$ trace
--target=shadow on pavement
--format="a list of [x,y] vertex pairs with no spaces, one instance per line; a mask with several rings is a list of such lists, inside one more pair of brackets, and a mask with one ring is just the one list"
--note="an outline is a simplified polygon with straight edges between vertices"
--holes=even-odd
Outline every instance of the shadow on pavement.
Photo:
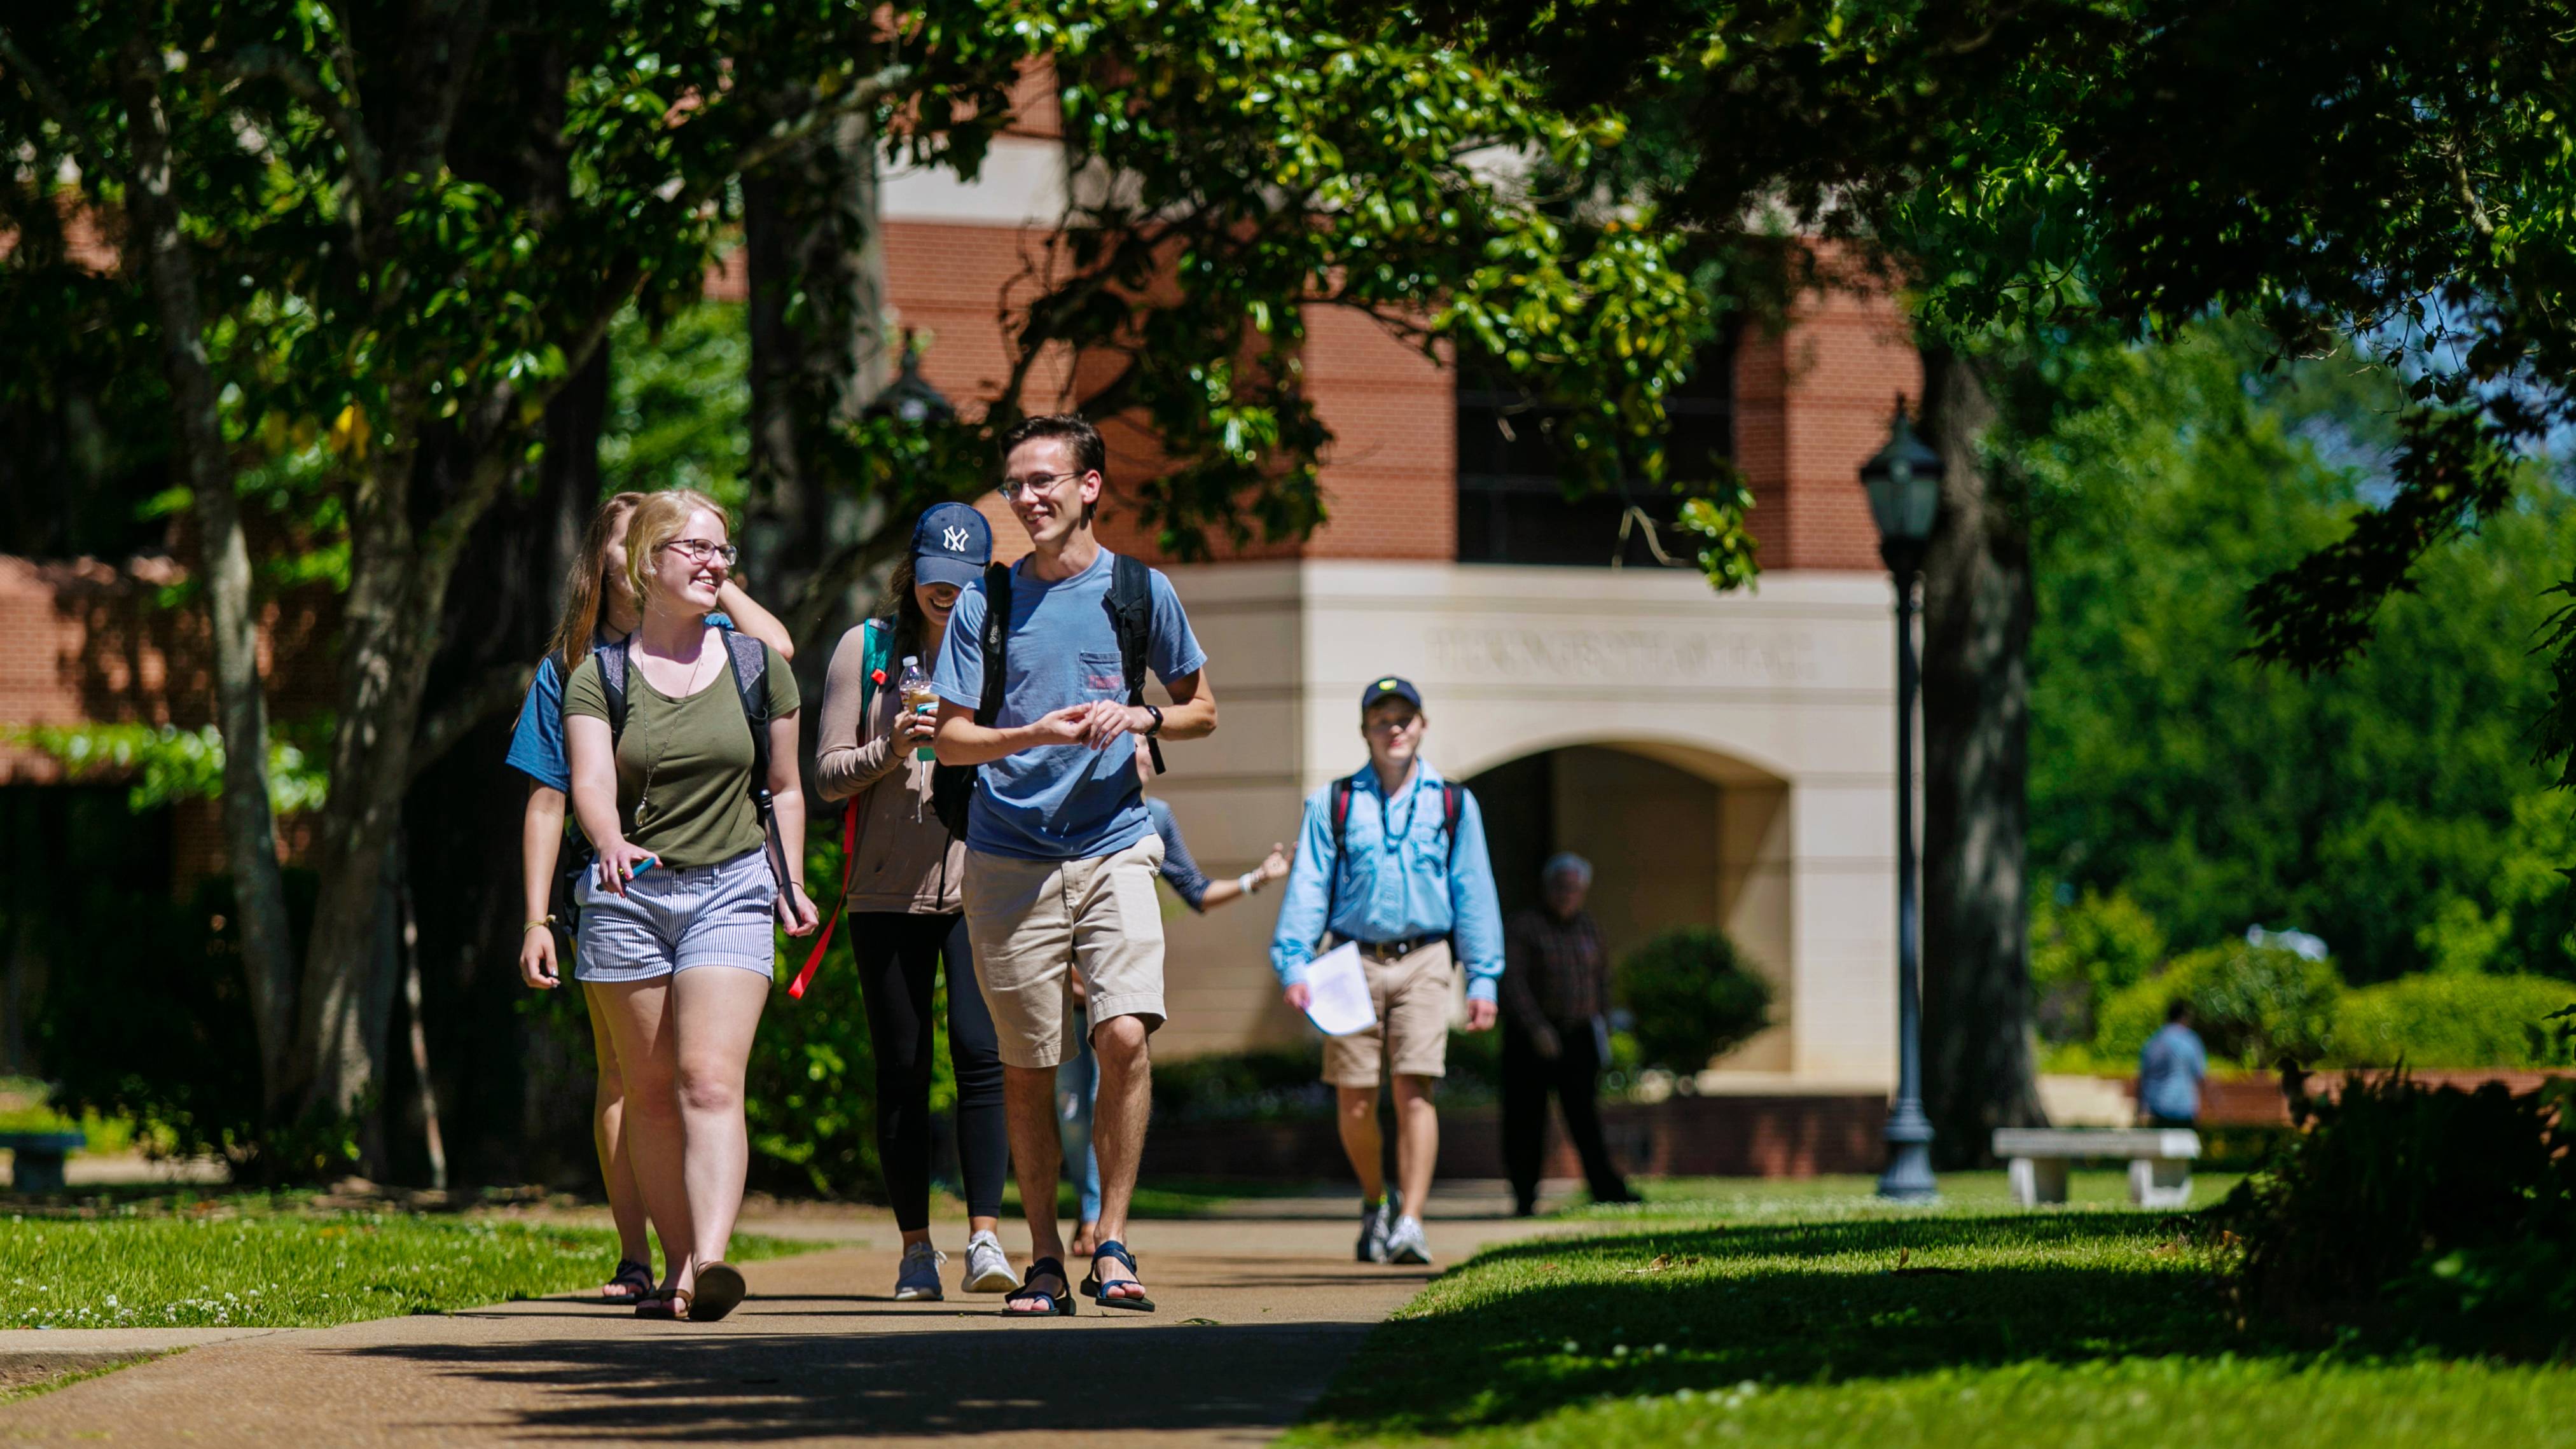
[[512,1390],[497,1397],[524,1404],[515,1427],[527,1436],[671,1442],[784,1440],[826,1434],[866,1437],[933,1436],[1074,1430],[1268,1430],[1286,1427],[1369,1329],[1355,1324],[1126,1326],[1111,1334],[1052,1322],[907,1334],[736,1334],[692,1336],[683,1328],[609,1342],[385,1345],[349,1350],[351,1357],[406,1362],[425,1375],[458,1379],[457,1393],[489,1403],[488,1388]]

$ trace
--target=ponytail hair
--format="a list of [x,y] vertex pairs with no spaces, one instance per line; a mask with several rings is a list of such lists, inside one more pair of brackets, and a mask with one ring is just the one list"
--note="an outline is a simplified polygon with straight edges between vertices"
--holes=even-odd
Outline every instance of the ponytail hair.
[[620,492],[605,500],[594,513],[583,536],[579,557],[565,584],[562,608],[547,651],[566,680],[589,654],[598,629],[608,550],[613,540],[647,495],[639,492]]

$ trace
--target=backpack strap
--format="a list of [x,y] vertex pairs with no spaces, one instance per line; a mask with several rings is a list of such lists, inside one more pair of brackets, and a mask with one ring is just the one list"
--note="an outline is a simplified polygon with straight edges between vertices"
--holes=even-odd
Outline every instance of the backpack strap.
[[1445,780],[1441,784],[1444,800],[1444,823],[1448,834],[1447,861],[1453,866],[1457,848],[1458,826],[1462,817],[1465,787],[1458,783]]
[[[849,890],[855,873],[855,836],[860,812],[857,798],[843,802],[843,885],[835,899],[833,912],[826,918],[806,962],[786,990],[791,999],[801,999],[830,947],[839,919],[846,911]],[[873,702],[889,661],[895,621],[891,617],[862,621],[862,691],[861,730],[865,732],[873,712]]]
[[1343,872],[1348,818],[1351,810],[1353,794],[1360,775],[1356,774],[1338,778],[1332,783],[1329,805],[1334,857],[1328,868],[1326,923],[1327,931],[1337,908],[1339,888]]
[[1007,685],[1007,658],[1012,596],[1012,572],[1009,564],[988,564],[985,575],[986,603],[979,642],[982,671],[981,689],[975,719],[980,726],[993,728],[1002,706]]
[[628,685],[632,634],[627,639],[595,651],[592,656],[598,665],[608,711],[613,743],[621,738],[628,714]]
[[890,662],[894,619],[868,619],[862,623],[862,706],[860,717],[862,733],[866,730],[873,713],[873,702]]
[[729,657],[731,671],[753,744],[750,792],[763,830],[764,847],[770,858],[776,884],[783,890],[793,878],[775,825],[772,795],[768,782],[771,759],[767,680],[768,647],[756,638],[729,629],[721,632]]
[[[1140,560],[1121,554],[1113,554],[1113,575],[1105,603],[1113,625],[1120,653],[1127,703],[1132,706],[1144,705],[1144,683],[1151,640],[1153,603],[1150,568]],[[1157,776],[1166,770],[1158,740],[1147,736],[1145,742]]]

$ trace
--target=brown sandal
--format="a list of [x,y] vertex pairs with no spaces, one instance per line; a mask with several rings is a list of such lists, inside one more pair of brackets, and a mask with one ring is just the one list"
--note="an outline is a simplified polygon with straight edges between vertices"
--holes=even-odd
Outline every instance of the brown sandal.
[[747,1295],[747,1283],[739,1270],[720,1260],[703,1265],[695,1275],[696,1291],[686,1315],[691,1322],[712,1322],[722,1319],[735,1309]]
[[668,1321],[680,1321],[689,1318],[688,1309],[695,1299],[692,1290],[684,1288],[673,1288],[665,1290],[658,1290],[638,1303],[634,1313],[640,1318]]

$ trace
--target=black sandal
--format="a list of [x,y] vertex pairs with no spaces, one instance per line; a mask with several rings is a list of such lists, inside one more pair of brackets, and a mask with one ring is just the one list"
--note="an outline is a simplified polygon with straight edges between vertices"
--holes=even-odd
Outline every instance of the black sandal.
[[1142,1289],[1142,1284],[1132,1279],[1112,1284],[1100,1278],[1096,1268],[1099,1259],[1106,1257],[1118,1262],[1132,1274],[1139,1272],[1135,1258],[1121,1242],[1110,1240],[1100,1244],[1094,1255],[1094,1269],[1082,1287],[1100,1307],[1143,1312],[1155,1312],[1155,1303],[1140,1292],[1134,1296],[1111,1296],[1111,1288],[1132,1286]]
[[[632,1304],[652,1295],[655,1287],[655,1282],[649,1265],[630,1259],[621,1259],[611,1279],[603,1288],[599,1296],[603,1302]],[[609,1291],[620,1287],[627,1288],[627,1292],[620,1294]]]
[[[1005,1295],[1002,1316],[1009,1318],[1031,1318],[1047,1316],[1076,1316],[1076,1303],[1070,1294],[1036,1289],[1030,1286],[1039,1276],[1051,1276],[1061,1283],[1070,1281],[1060,1261],[1052,1257],[1034,1259],[1023,1276],[1020,1287]],[[1048,1305],[1045,1309],[1033,1312],[1014,1309],[1009,1305],[1043,1300]]]

